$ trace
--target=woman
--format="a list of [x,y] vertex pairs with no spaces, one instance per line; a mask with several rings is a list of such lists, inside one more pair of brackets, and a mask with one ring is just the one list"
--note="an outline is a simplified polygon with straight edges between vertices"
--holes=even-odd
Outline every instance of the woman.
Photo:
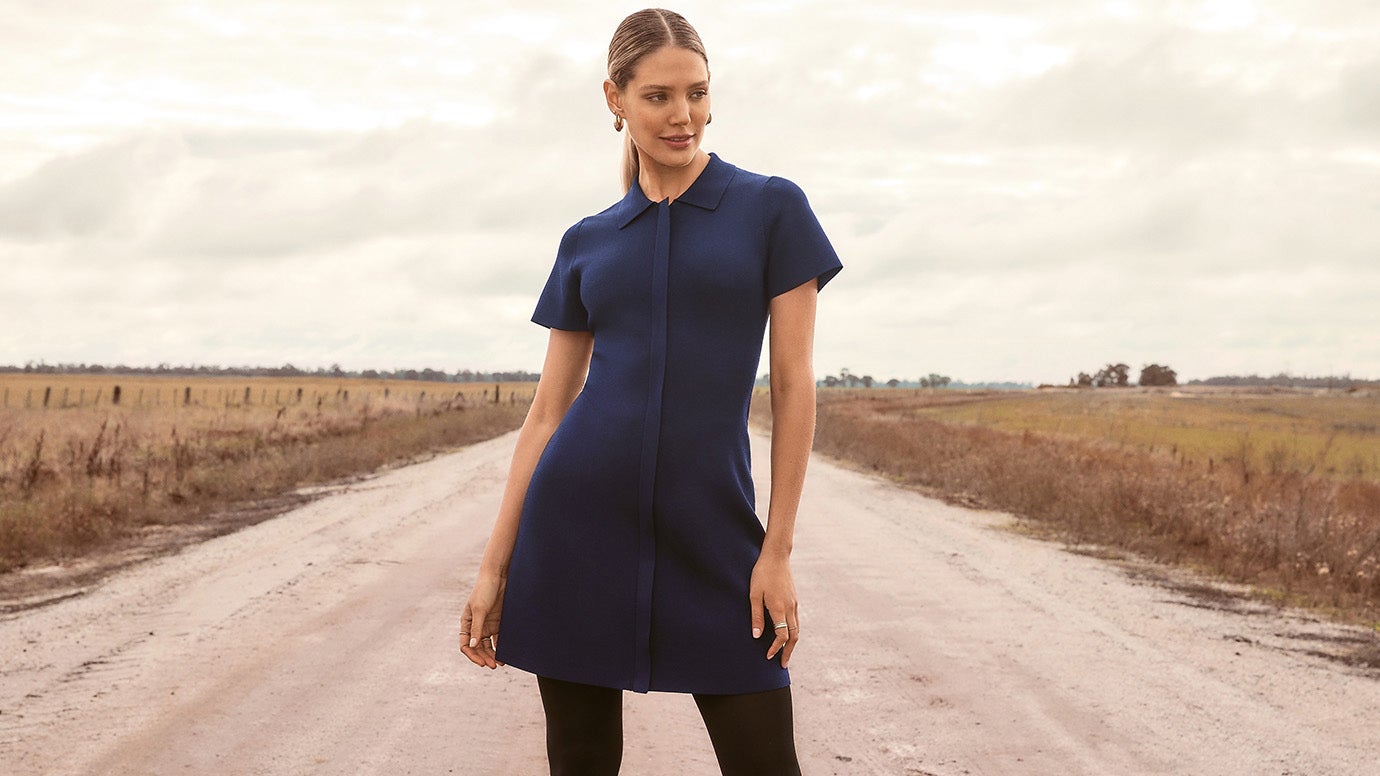
[[[536,674],[547,722],[547,745],[552,774],[617,774],[622,752],[621,691],[693,693],[724,774],[798,774],[787,667],[800,633],[790,557],[794,522],[816,421],[812,348],[817,292],[843,267],[798,186],[745,171],[700,148],[711,119],[707,55],[695,30],[674,12],[650,8],[625,18],[612,39],[604,91],[616,131],[626,130],[622,201],[568,229],[531,320],[552,330],[540,382],[517,442],[503,503],[461,622],[461,650],[478,666],[512,665]],[[756,514],[747,431],[748,406],[768,320],[772,409],[771,495],[765,532]]]

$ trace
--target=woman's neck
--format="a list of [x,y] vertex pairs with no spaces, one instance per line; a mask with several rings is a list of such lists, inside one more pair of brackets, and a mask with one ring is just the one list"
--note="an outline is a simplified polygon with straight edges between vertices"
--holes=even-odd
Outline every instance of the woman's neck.
[[670,167],[658,164],[640,153],[638,183],[643,193],[650,201],[674,200],[680,197],[694,182],[709,163],[711,157],[701,149],[691,162],[683,167]]

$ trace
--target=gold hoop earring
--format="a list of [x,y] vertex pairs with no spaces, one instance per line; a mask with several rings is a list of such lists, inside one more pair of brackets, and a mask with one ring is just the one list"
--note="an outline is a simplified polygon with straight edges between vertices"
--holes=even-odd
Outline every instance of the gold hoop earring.
[[615,131],[620,132],[622,131],[624,123],[623,117],[615,114],[614,121],[614,127]]

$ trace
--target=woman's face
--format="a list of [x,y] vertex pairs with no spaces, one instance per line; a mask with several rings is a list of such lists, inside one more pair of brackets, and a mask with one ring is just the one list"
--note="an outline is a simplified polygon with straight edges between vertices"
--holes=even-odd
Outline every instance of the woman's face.
[[710,110],[709,75],[705,61],[697,54],[685,48],[665,46],[641,58],[635,67],[633,77],[624,89],[618,90],[606,81],[606,95],[611,110],[623,116],[634,143],[640,152],[642,166],[685,167],[697,157]]

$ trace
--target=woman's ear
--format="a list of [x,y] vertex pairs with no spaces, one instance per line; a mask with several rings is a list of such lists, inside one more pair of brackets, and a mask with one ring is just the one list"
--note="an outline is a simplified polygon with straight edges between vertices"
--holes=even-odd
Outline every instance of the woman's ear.
[[605,79],[603,86],[607,106],[613,114],[619,116],[623,115],[623,109],[621,103],[621,94],[616,84],[610,79]]

